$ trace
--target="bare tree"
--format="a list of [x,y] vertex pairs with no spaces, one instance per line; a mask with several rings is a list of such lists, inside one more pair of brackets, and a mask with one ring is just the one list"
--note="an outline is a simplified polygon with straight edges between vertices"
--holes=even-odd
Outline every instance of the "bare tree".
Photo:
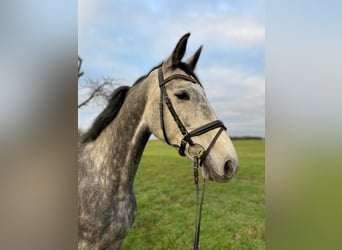
[[85,72],[81,72],[81,68],[83,60],[79,55],[78,58],[78,78],[80,78],[84,73]]
[[86,105],[91,101],[94,101],[98,103],[96,104],[102,104],[99,102],[107,101],[111,95],[111,94],[116,86],[121,85],[115,79],[111,78],[102,78],[102,80],[93,80],[89,79],[85,80],[81,85],[80,83],[79,89],[86,90],[88,90],[85,92],[88,92],[88,97],[79,104],[78,103],[78,108],[80,108]]
[[[79,90],[87,92],[88,97],[80,103],[78,104],[78,108],[80,108],[86,106],[90,101],[94,101],[98,104],[100,104],[100,102],[107,101],[111,95],[115,87],[121,85],[119,80],[109,77],[102,77],[101,81],[97,79],[98,80],[87,79],[83,81],[79,81],[78,86],[79,84]],[[80,78],[84,73],[81,69],[82,63],[83,61],[81,57],[78,57],[78,78]]]

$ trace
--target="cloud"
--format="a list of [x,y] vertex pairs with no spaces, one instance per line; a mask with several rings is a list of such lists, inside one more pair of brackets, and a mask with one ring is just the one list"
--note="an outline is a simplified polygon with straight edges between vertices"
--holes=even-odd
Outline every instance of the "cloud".
[[189,20],[180,20],[171,24],[167,30],[177,34],[182,30],[186,31],[187,30],[193,32],[193,37],[196,42],[206,42],[213,43],[217,45],[227,45],[238,48],[245,47],[249,47],[263,44],[265,35],[264,27],[260,24],[248,19],[241,17],[212,16],[193,18]]
[[[95,78],[103,76],[109,76],[124,79],[131,84],[140,76],[144,74],[170,54],[181,35],[187,32],[191,32],[186,57],[190,56],[200,45],[204,45],[204,50],[198,65],[197,72],[204,85],[209,100],[220,118],[235,128],[235,133],[240,133],[264,135],[264,98],[265,94],[263,65],[264,61],[263,55],[265,35],[263,16],[263,1],[250,3],[219,1],[215,5],[208,1],[173,1],[166,2],[153,0],[141,1],[135,1],[79,0],[79,52],[84,60],[83,69],[86,77]],[[89,123],[89,113],[82,111],[79,124]]]
[[79,35],[81,39],[95,35],[94,39],[100,39],[96,35],[117,37],[125,39],[131,38],[135,42],[139,42],[150,41],[146,45],[150,47],[158,47],[162,44],[168,44],[170,41],[178,39],[181,34],[191,31],[194,35],[193,39],[201,43],[205,41],[220,41],[226,44],[231,44],[238,47],[263,44],[265,35],[263,20],[246,14],[242,15],[238,5],[228,12],[220,9],[229,9],[229,5],[223,8],[226,4],[221,3],[217,6],[213,4],[192,2],[185,4],[181,1],[175,1],[171,4],[162,4],[156,1],[150,1],[136,2],[128,1],[120,3],[116,2],[111,4],[107,1],[103,1],[80,0],[79,5]]
[[212,67],[204,68],[199,70],[200,74],[208,99],[217,115],[223,121],[228,124],[234,134],[245,135],[255,135],[264,136],[265,94],[265,81],[263,76],[252,74],[239,70],[219,65],[213,65]]

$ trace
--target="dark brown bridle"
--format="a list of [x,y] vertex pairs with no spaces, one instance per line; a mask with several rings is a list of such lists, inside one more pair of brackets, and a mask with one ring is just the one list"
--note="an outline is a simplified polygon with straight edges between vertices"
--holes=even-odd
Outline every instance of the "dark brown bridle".
[[[190,132],[188,132],[177,114],[167,93],[165,85],[170,81],[176,79],[183,79],[191,82],[196,84],[200,84],[197,80],[187,75],[180,74],[176,74],[172,75],[165,79],[164,79],[162,71],[162,66],[158,70],[158,74],[159,86],[161,91],[160,98],[160,116],[161,126],[163,133],[164,138],[167,143],[178,148],[178,151],[181,156],[185,156],[185,150],[186,144],[190,144],[188,145],[193,146],[196,144],[192,141],[192,137],[198,136],[208,132],[217,128],[220,128],[213,140],[211,142],[208,148],[203,152],[203,156],[201,158],[201,165],[204,160],[215,143],[222,131],[227,129],[222,122],[223,121],[217,120],[213,121],[206,124]],[[169,140],[165,129],[164,118],[164,102],[165,102],[179,129],[183,136],[183,138],[180,143],[180,145],[171,144]]]
[[[167,143],[177,148],[180,155],[185,157],[185,149],[187,144],[189,144],[189,148],[197,146],[200,150],[196,153],[192,154],[194,162],[194,181],[196,186],[197,200],[197,205],[196,226],[194,244],[194,250],[198,249],[200,230],[201,213],[204,196],[204,183],[202,194],[201,201],[199,201],[198,174],[198,168],[201,167],[207,156],[211,150],[220,135],[226,128],[221,120],[217,120],[213,121],[206,124],[190,132],[188,132],[177,114],[167,93],[165,85],[170,81],[176,79],[182,79],[193,83],[202,85],[198,81],[190,76],[181,74],[174,74],[164,79],[162,69],[162,65],[158,70],[158,76],[160,91],[161,91],[160,98],[160,116],[161,126],[163,133],[164,138]],[[164,103],[166,104],[183,137],[179,145],[171,144],[169,140],[165,129],[164,114]],[[194,143],[191,137],[199,136],[212,130],[217,129],[215,128],[220,128],[216,134],[206,150],[200,145]]]

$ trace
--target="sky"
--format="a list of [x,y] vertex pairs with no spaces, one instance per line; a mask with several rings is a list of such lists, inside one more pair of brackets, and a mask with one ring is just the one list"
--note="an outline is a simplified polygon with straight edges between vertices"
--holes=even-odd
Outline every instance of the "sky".
[[[265,79],[264,50],[265,44],[264,1],[254,0],[232,1],[208,1],[200,0],[194,1],[176,0],[172,1],[154,0],[135,1],[131,0],[78,0],[78,53],[83,59],[82,69],[84,73],[83,79],[100,79],[104,77],[110,77],[118,80],[121,84],[130,85],[134,83],[136,79],[145,74],[153,67],[168,57],[171,53],[181,36],[188,32],[192,33],[188,42],[185,58],[189,57],[203,44],[203,50],[197,66],[196,71],[204,87],[207,97],[219,119],[223,121],[227,127],[230,136],[265,136]],[[104,108],[97,105],[90,105],[79,110],[79,128],[84,129],[89,127],[96,116]],[[79,102],[85,99],[84,93],[79,92]]]

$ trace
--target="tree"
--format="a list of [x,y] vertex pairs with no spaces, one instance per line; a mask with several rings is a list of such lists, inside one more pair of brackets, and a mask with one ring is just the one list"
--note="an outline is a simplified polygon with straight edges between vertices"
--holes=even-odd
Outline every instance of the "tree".
[[78,58],[78,78],[79,78],[85,73],[80,71],[81,69],[82,63],[83,61],[81,57],[79,55]]
[[[91,101],[95,101],[99,102],[108,101],[109,98],[115,87],[119,86],[120,85],[119,81],[111,77],[102,77],[102,79],[101,80],[97,80],[87,79],[83,81],[78,80],[80,81],[78,83],[79,87],[79,91],[86,91],[88,96],[85,100],[78,104],[78,108],[84,107],[85,106]],[[83,60],[79,55],[78,57],[78,78],[79,78],[84,75],[84,73],[81,69]]]

